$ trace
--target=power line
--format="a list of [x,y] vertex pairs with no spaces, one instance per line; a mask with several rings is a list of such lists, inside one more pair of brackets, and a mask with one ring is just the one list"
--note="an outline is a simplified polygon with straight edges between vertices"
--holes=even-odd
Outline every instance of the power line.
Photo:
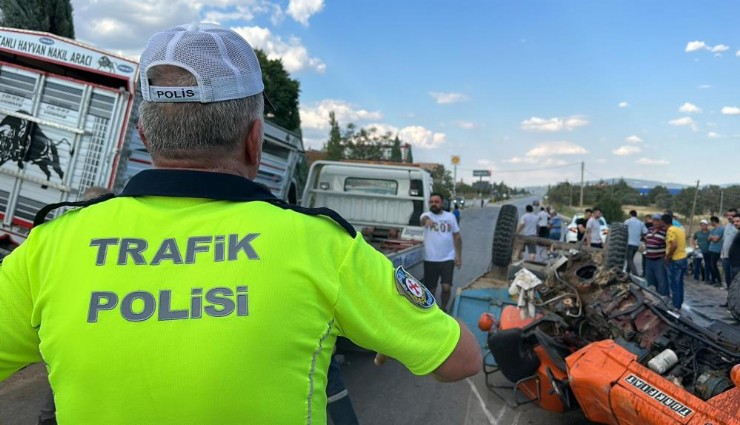
[[[572,164],[557,165],[553,166],[541,167],[530,168],[524,169],[508,169],[510,170],[493,169],[493,173],[512,173],[525,172],[546,170],[564,168],[571,167],[580,165],[577,163],[570,163]],[[465,171],[474,171],[474,169],[460,168],[460,170]]]

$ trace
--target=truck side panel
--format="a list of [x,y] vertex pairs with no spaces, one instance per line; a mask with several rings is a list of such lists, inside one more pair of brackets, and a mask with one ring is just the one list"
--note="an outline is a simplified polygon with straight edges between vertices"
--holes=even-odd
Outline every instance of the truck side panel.
[[43,73],[0,62],[0,210],[5,228],[18,226],[29,227],[36,212],[45,204],[76,199],[85,188],[95,185],[107,186],[114,172],[112,164],[118,149],[119,135],[125,122],[119,117],[128,99],[127,93]]

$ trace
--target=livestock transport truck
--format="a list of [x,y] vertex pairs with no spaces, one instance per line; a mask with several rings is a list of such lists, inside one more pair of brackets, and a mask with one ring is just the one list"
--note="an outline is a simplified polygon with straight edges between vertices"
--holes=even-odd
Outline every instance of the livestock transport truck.
[[351,224],[370,244],[383,253],[392,261],[395,267],[402,266],[417,277],[421,275],[420,271],[423,258],[423,228],[420,222],[420,215],[429,209],[429,196],[432,190],[432,178],[428,171],[416,166],[385,163],[374,163],[343,161],[316,161],[310,167],[306,188],[303,195],[302,205],[308,207],[327,207],[337,212]]
[[93,186],[114,187],[120,178],[121,155],[130,128],[129,124],[135,101],[135,82],[138,66],[136,62],[69,39],[46,33],[0,27],[0,217],[3,223],[0,228],[1,256],[23,241],[30,230],[36,213],[46,204],[77,200],[87,187]]
[[[36,213],[46,204],[79,200],[87,187],[100,186],[119,192],[131,176],[143,169],[151,167],[151,159],[136,133],[137,111],[141,96],[136,92],[137,62],[73,40],[46,33],[0,27],[0,221],[0,259],[22,242],[30,231]],[[299,200],[308,170],[302,140],[297,135],[266,121],[264,151],[257,181],[266,185],[279,198],[295,203]],[[65,212],[61,208],[51,213],[50,218]]]

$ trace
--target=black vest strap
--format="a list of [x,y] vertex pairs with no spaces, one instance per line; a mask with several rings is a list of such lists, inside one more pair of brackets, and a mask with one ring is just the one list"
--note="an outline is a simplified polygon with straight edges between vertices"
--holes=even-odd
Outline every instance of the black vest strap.
[[115,194],[105,194],[95,198],[88,200],[72,202],[64,202],[49,204],[41,208],[37,213],[34,219],[33,227],[39,226],[45,222],[48,214],[52,211],[58,208],[67,206],[70,207],[84,207],[108,200],[114,198]]
[[356,236],[356,232],[355,228],[335,211],[325,207],[317,208],[308,208],[288,203],[279,199],[266,201],[283,209],[288,209],[299,213],[314,216],[325,216],[331,219],[338,224],[353,238]]

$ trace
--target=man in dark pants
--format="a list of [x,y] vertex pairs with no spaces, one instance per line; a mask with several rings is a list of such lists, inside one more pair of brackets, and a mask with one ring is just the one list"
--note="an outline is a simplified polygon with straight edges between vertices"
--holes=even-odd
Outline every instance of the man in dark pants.
[[654,286],[657,291],[660,295],[669,295],[666,266],[664,264],[664,259],[666,248],[666,229],[662,222],[660,214],[656,214],[651,228],[646,235],[645,240],[646,273],[645,275],[649,286]]
[[347,390],[344,384],[339,363],[333,355],[328,370],[327,395],[327,409],[333,425],[358,425],[359,423]]
[[731,263],[729,259],[729,249],[738,231],[734,225],[733,221],[734,217],[737,213],[737,209],[731,208],[726,211],[727,224],[724,229],[722,249],[720,256],[724,274],[724,278],[726,286],[728,289],[731,282],[732,271],[731,267]]
[[642,238],[647,232],[647,229],[643,223],[637,217],[637,213],[634,209],[629,212],[630,218],[623,223],[627,226],[628,234],[628,243],[626,257],[628,272],[637,275],[638,271],[634,261],[634,257],[639,249]]
[[440,307],[446,312],[450,301],[453,275],[455,267],[460,268],[462,263],[461,258],[462,240],[456,218],[453,214],[443,209],[444,204],[442,195],[438,193],[431,193],[430,198],[430,211],[421,214],[420,222],[424,228],[425,251],[424,256],[424,283],[434,296],[437,285],[441,279],[442,290]]
[[732,283],[732,282],[740,271],[740,214],[735,214],[733,217],[732,222],[735,228],[739,231],[734,237],[730,246],[729,251],[729,255],[728,259],[730,263],[730,271],[729,282]]

